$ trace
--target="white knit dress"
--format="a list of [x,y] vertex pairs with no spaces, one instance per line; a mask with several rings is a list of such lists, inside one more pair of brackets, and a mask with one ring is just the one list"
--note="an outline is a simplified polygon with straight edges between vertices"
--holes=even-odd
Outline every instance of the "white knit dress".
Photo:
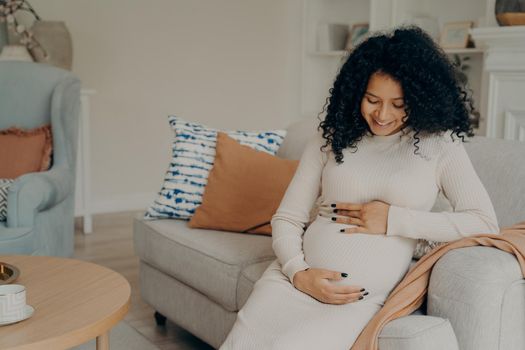
[[[221,348],[225,350],[311,349],[342,350],[349,349],[366,324],[381,307],[389,293],[406,273],[418,238],[440,241],[449,241],[473,234],[499,232],[494,210],[489,197],[477,175],[460,140],[452,141],[449,134],[420,136],[419,154],[414,154],[413,133],[400,131],[390,136],[376,136],[369,133],[357,144],[358,150],[353,154],[350,149],[344,149],[344,163],[338,166],[329,147],[321,151],[324,140],[319,132],[307,145],[295,174],[272,221],[273,248],[277,257],[256,283],[248,300],[239,312],[235,324]],[[343,305],[325,304],[296,289],[291,282],[295,273],[310,267],[322,268],[348,273],[349,277],[336,283],[363,286],[370,293],[363,300]],[[340,229],[355,226],[333,222],[330,204],[336,202],[365,203],[378,199],[390,204],[386,235],[356,234],[340,233]],[[454,212],[429,213],[441,189],[454,208]],[[310,225],[310,211],[320,195],[321,213]]]

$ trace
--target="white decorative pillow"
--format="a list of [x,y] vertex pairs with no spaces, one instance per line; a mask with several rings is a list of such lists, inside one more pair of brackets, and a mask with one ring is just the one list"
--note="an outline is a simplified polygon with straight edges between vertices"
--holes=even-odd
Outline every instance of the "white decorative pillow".
[[0,179],[0,222],[8,220],[7,219],[7,199],[8,189],[10,186],[14,181],[13,179]]
[[[145,218],[173,218],[190,220],[196,209],[202,202],[202,197],[209,173],[214,163],[217,132],[222,130],[210,128],[200,124],[188,122],[181,118],[174,116],[168,116],[169,124],[175,132],[175,139],[172,145],[172,159],[166,173],[163,185],[157,198],[145,214]],[[228,135],[242,144],[272,155],[276,154],[286,134],[286,130],[252,131],[223,131]]]

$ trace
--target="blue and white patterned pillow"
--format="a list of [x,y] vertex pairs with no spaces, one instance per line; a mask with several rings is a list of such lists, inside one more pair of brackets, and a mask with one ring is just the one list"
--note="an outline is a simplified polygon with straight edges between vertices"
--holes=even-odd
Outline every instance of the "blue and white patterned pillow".
[[13,179],[0,179],[0,222],[6,221],[7,219],[7,199],[8,189],[14,181]]
[[[209,173],[214,163],[217,132],[222,130],[210,128],[200,124],[188,122],[176,116],[168,116],[169,124],[175,132],[175,139],[172,145],[172,159],[166,173],[163,185],[158,197],[145,214],[145,218],[151,219],[158,218],[165,218],[190,219],[194,214],[195,210],[202,202],[202,197],[207,181]],[[268,131],[251,132],[243,131],[223,131],[228,135],[242,144],[272,155],[276,154],[286,134],[286,130],[272,130]]]

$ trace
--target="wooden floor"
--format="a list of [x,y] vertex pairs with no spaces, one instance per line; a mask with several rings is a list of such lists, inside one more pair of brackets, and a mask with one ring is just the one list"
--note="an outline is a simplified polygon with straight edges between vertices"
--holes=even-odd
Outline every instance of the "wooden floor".
[[179,350],[200,349],[209,350],[213,348],[176,325],[168,321],[165,327],[157,327],[153,316],[154,310],[141,300],[138,279],[138,270],[139,260],[134,251],[132,235],[132,227],[133,217],[137,214],[132,212],[98,215],[94,217],[93,233],[85,235],[80,230],[78,221],[75,235],[75,258],[90,261],[110,268],[122,274],[129,282],[131,286],[131,310],[125,318],[128,324],[134,328],[162,350]]

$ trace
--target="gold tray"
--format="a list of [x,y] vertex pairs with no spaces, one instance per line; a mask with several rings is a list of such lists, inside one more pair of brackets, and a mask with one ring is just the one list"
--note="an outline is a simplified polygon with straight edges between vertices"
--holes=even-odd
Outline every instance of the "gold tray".
[[2,262],[0,262],[0,285],[12,283],[13,282],[19,277],[20,273],[19,269],[12,265]]
[[517,12],[515,13],[509,12],[505,13],[501,13],[497,15],[497,19],[501,26],[502,25],[506,26],[521,25],[525,25],[525,12]]

